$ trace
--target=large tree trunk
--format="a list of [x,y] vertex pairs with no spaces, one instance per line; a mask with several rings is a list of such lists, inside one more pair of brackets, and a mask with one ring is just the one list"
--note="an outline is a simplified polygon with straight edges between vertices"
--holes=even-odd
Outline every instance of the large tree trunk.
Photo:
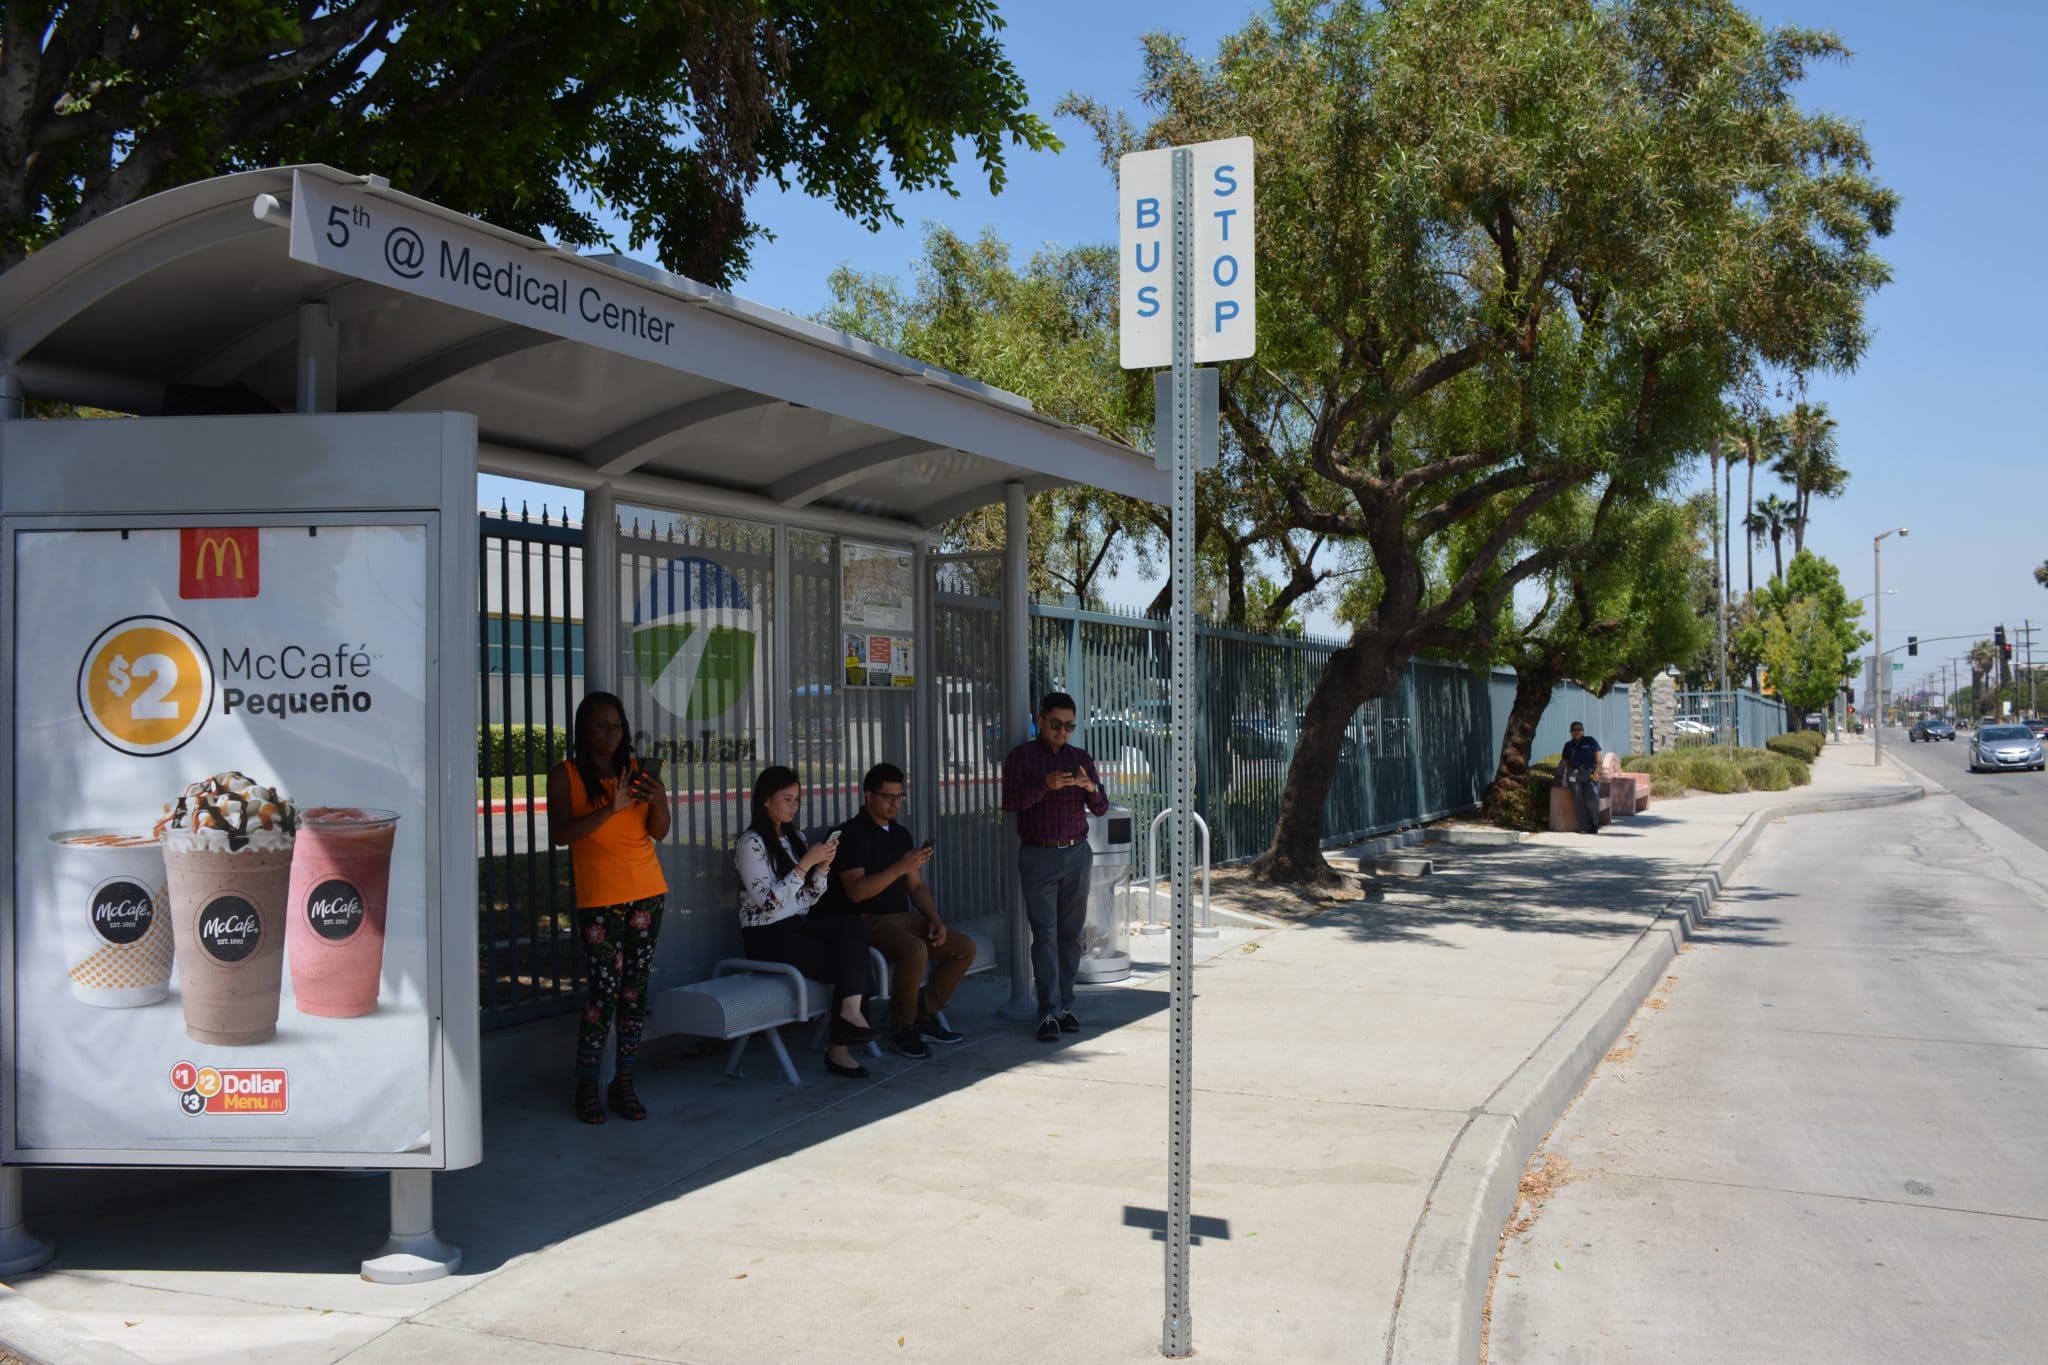
[[1771,534],[1773,546],[1775,572],[1776,580],[1782,583],[1784,579],[1784,572],[1782,552],[1782,528],[1774,523]]
[[[1289,766],[1272,844],[1249,868],[1253,878],[1268,882],[1307,885],[1333,885],[1338,879],[1320,852],[1326,805],[1335,774],[1344,733],[1350,719],[1363,702],[1391,691],[1404,662],[1351,642],[1336,652],[1328,661],[1308,702]],[[1407,633],[1394,632],[1394,640]]]
[[1518,668],[1516,690],[1508,715],[1496,773],[1483,796],[1483,808],[1489,819],[1511,820],[1527,791],[1529,765],[1535,732],[1553,697],[1559,677],[1555,668],[1538,667]]

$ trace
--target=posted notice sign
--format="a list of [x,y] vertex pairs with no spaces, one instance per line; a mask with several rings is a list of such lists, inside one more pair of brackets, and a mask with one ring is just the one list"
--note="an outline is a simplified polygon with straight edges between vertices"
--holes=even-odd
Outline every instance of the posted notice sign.
[[[1253,139],[1240,137],[1191,145],[1190,207],[1193,359],[1199,365],[1253,355],[1256,337]],[[1174,259],[1172,147],[1124,155],[1119,161],[1119,295],[1120,357],[1122,368],[1157,368],[1172,364]]]
[[12,892],[12,1146],[30,1160],[39,1152],[154,1152],[162,1165],[179,1152],[399,1154],[426,1150],[433,1127],[427,816],[432,779],[421,756],[429,708],[430,538],[426,524],[333,524],[24,526],[14,536]]

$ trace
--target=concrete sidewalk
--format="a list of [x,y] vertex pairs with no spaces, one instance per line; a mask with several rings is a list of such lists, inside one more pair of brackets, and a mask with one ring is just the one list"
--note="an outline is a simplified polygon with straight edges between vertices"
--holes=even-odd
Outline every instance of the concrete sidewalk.
[[[885,1057],[868,1083],[836,1082],[806,1053],[807,1084],[792,1091],[761,1065],[736,1080],[686,1043],[654,1044],[644,1056],[641,1089],[655,1118],[588,1129],[569,1113],[569,1019],[498,1033],[487,1039],[486,1163],[437,1181],[439,1232],[465,1250],[462,1273],[425,1286],[370,1286],[352,1272],[384,1235],[384,1182],[299,1173],[28,1172],[30,1226],[61,1243],[57,1261],[0,1297],[0,1337],[33,1357],[72,1360],[358,1362],[1009,1360],[1142,1361],[1159,1358],[1167,1025],[1163,968],[1152,962],[1128,984],[1087,992],[1079,1038],[1048,1047],[994,1016],[1007,986],[973,978],[949,1012],[971,1039],[921,1064]],[[1209,1360],[1459,1359],[1476,1351],[1477,1305],[1500,1226],[1498,1187],[1557,1117],[1646,987],[1635,982],[1673,922],[1777,806],[1917,796],[1900,772],[1849,745],[1825,754],[1808,789],[1662,802],[1599,836],[1541,835],[1510,849],[1437,849],[1434,877],[1382,880],[1383,894],[1282,929],[1231,929],[1197,946],[1194,1345]],[[1164,939],[1138,937],[1140,952],[1164,953]]]

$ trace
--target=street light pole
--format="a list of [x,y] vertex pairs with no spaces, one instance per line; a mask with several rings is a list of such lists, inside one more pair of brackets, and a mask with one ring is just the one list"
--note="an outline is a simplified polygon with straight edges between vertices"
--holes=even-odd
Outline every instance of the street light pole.
[[1895,534],[1905,538],[1909,530],[1904,526],[1880,533],[1873,538],[1874,582],[1874,663],[1873,678],[1875,697],[1874,764],[1882,766],[1882,737],[1885,720],[1884,695],[1888,683],[1889,666],[1884,654],[1882,642],[1882,613],[1881,546],[1884,539]]

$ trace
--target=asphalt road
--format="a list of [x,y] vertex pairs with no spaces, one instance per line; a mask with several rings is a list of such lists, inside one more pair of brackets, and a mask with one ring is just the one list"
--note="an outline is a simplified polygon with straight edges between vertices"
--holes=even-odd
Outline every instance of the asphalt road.
[[1885,754],[1900,760],[1937,781],[1974,808],[2003,823],[2042,849],[2048,849],[2048,773],[2024,772],[1968,773],[1969,731],[1960,731],[1955,742],[1909,742],[1903,728],[1885,732]]
[[[1531,1164],[1553,1188],[1530,1224],[1509,1229],[1492,1300],[1492,1362],[2014,1361],[2048,1355],[2048,913],[2048,852],[1982,813],[2048,794],[2038,774],[1986,777],[1971,791],[1968,803],[1946,795],[1873,811],[1789,818],[1767,829],[1720,904]],[[1960,765],[1961,745],[1910,754],[1916,765]]]

